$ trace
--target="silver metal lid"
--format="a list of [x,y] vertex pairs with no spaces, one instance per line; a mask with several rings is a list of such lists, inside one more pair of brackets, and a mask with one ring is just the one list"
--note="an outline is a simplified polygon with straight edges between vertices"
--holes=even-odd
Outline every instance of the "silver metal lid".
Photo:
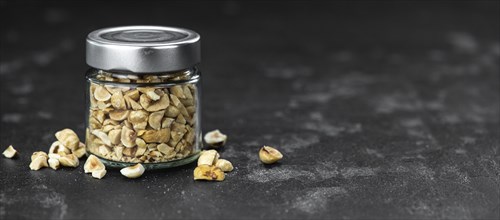
[[100,29],[92,32],[88,36],[86,42],[86,60],[87,64],[94,68],[111,71],[128,71],[136,73],[169,72],[189,68],[201,62],[200,47],[200,35],[191,30],[180,28],[156,26],[125,26]]

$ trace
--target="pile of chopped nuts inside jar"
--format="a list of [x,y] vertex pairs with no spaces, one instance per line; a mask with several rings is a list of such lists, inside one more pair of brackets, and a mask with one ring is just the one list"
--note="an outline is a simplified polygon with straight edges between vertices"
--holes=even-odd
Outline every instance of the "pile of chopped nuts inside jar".
[[[197,87],[193,84],[176,85],[167,88],[157,87],[133,87],[125,85],[102,85],[90,81],[90,97],[89,118],[86,138],[87,148],[89,152],[105,159],[134,163],[151,163],[164,162],[184,158],[195,153],[193,147],[195,143],[197,124],[196,110],[197,102]],[[188,72],[181,72],[177,74],[169,74],[164,76],[152,75],[142,75],[144,76],[109,74],[101,71],[97,79],[108,82],[145,83],[160,83],[183,80],[189,77]]]

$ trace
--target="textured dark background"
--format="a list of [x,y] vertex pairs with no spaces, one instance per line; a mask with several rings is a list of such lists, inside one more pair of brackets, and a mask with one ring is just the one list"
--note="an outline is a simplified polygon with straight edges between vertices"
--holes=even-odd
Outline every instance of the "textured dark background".
[[[499,110],[500,5],[498,1],[418,2],[278,2],[239,2],[181,3],[115,1],[103,3],[97,1],[65,3],[8,2],[0,1],[0,99],[0,145],[2,149],[12,143],[22,154],[15,160],[0,158],[0,215],[1,219],[20,218],[50,218],[59,219],[90,218],[323,218],[365,219],[370,218],[423,219],[462,219],[499,218],[500,175]],[[30,154],[36,150],[46,150],[54,140],[54,132],[66,127],[73,128],[83,138],[84,124],[84,74],[86,70],[84,44],[86,33],[101,27],[146,24],[187,27],[201,33],[203,58],[203,131],[219,128],[230,137],[221,155],[234,163],[236,169],[222,182],[193,182],[192,177],[193,165],[148,173],[136,180],[127,179],[111,169],[103,180],[97,180],[83,173],[82,165],[76,169],[30,171],[28,167]],[[284,153],[285,159],[276,166],[265,167],[258,161],[257,150],[263,144],[274,145]]]

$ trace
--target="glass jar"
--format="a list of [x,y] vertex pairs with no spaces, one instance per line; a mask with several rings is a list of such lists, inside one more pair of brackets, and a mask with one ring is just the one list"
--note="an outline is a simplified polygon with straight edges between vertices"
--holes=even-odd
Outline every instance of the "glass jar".
[[96,30],[88,35],[86,61],[91,68],[87,71],[86,101],[88,110],[86,117],[86,144],[87,152],[100,158],[109,167],[124,167],[139,163],[148,168],[164,168],[182,165],[195,161],[198,157],[202,144],[200,124],[200,72],[197,66],[200,61],[200,36],[193,31],[179,28],[152,26],[128,26]]

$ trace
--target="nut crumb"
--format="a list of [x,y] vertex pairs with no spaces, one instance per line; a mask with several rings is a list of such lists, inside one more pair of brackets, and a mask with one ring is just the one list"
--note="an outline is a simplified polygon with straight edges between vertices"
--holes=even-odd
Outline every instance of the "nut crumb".
[[199,158],[198,159],[198,166],[203,165],[215,165],[220,156],[216,150],[205,150],[207,151],[202,151]]
[[49,158],[48,161],[48,163],[51,169],[52,168],[54,170],[56,170],[60,168],[60,163],[58,159],[53,158]]
[[260,149],[259,153],[259,157],[261,161],[265,164],[272,164],[282,159],[283,157],[283,155],[276,149],[272,147],[268,146],[264,146]]
[[48,158],[47,154],[44,152],[38,151],[40,152],[34,152],[32,156],[31,155],[31,160],[32,160],[29,166],[31,170],[38,170],[44,167],[49,167],[47,162]]
[[12,145],[10,145],[3,153],[3,155],[7,158],[11,158],[15,157],[18,154],[17,149],[16,151]]
[[96,178],[97,179],[101,179],[106,175],[107,171],[104,169],[100,169],[102,170],[97,170],[92,172],[92,177]]
[[87,173],[91,173],[98,170],[102,170],[106,168],[105,167],[104,165],[100,160],[100,159],[93,155],[90,155],[87,159],[84,165],[84,172]]
[[143,164],[138,163],[136,165],[124,168],[121,169],[120,172],[123,176],[125,176],[129,178],[136,178],[140,177],[144,173],[145,169],[142,165]]
[[55,133],[55,135],[58,141],[63,145],[71,150],[75,150],[78,148],[80,141],[77,135],[73,130],[67,128],[65,129],[64,129]]
[[72,154],[69,154],[67,155],[62,156],[58,159],[61,165],[67,167],[78,167],[79,163],[79,158]]
[[217,129],[218,130],[211,131],[207,133],[204,137],[205,142],[211,147],[216,148],[218,148],[224,146],[227,140],[227,135],[226,135],[222,133]]
[[229,172],[233,170],[234,169],[232,163],[229,161],[225,159],[218,159],[215,165],[215,166],[220,168],[221,170],[225,172]]
[[194,174],[194,180],[203,180],[214,181],[212,180],[218,181],[222,181],[225,179],[225,175],[223,171],[218,167],[211,165],[201,165],[197,167],[196,167],[193,174]]

